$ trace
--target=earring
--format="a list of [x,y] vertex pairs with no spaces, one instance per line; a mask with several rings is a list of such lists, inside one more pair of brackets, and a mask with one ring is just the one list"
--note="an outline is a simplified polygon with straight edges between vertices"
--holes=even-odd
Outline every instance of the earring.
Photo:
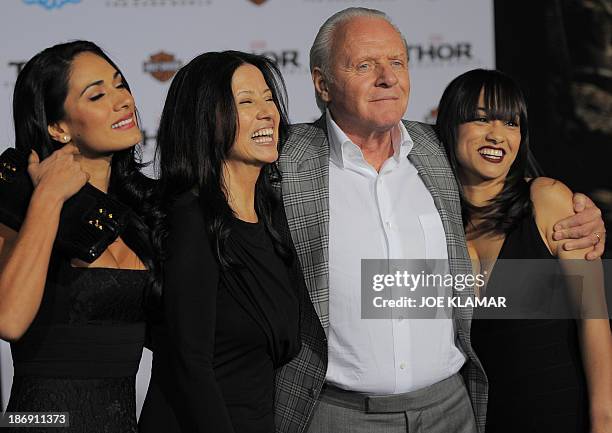
[[70,140],[71,139],[69,135],[63,135],[62,139],[63,143],[68,143]]

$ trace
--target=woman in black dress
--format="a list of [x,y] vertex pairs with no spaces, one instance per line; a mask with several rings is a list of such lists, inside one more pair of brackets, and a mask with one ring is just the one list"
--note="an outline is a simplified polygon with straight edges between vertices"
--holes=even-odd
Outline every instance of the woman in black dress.
[[[27,169],[35,188],[19,233],[0,223],[0,336],[11,343],[14,366],[14,377],[7,411],[46,412],[69,412],[69,426],[61,431],[86,433],[105,432],[136,432],[135,377],[141,356],[145,331],[143,301],[153,262],[148,229],[143,222],[145,198],[153,191],[150,181],[139,172],[134,146],[141,141],[134,102],[127,83],[118,68],[98,46],[85,40],[50,47],[37,54],[24,66],[15,84],[13,107],[17,148],[30,155]],[[132,208],[125,231],[91,264],[66,255],[54,246],[62,207],[86,182]],[[15,428],[19,432],[42,432],[58,430],[40,425],[30,428]]]
[[[564,184],[549,178],[539,177],[530,181],[525,179],[529,152],[526,105],[518,84],[499,71],[473,70],[458,77],[449,84],[440,101],[437,128],[461,187],[463,213],[469,252],[478,273],[490,276],[485,291],[486,296],[516,296],[519,292],[523,299],[545,293],[555,285],[555,281],[545,278],[542,264],[504,275],[500,259],[560,259],[555,264],[565,275],[576,271],[577,259],[583,259],[586,250],[565,251],[562,243],[553,239],[553,226],[559,220],[573,214],[572,193]],[[471,342],[489,378],[489,394],[486,433],[511,432],[612,432],[612,338],[605,308],[600,308],[598,319],[566,320],[555,319],[473,320]],[[585,264],[584,286],[592,300],[604,305],[603,287],[601,262]]]
[[278,235],[286,221],[270,184],[271,176],[278,176],[275,164],[287,125],[284,85],[278,69],[267,58],[234,51],[201,54],[181,69],[173,79],[162,114],[158,135],[158,151],[162,197],[167,218],[159,234],[166,230],[163,273],[163,321],[152,327],[153,364],[151,381],[139,423],[141,432],[164,432],[273,433],[274,370],[286,363],[299,351],[299,308],[295,282],[289,277],[294,255],[290,241]]

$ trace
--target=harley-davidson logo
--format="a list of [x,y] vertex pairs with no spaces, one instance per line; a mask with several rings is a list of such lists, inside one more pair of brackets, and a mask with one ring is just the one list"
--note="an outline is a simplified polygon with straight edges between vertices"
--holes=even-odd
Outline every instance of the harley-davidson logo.
[[151,55],[148,61],[144,62],[143,66],[145,72],[149,73],[156,79],[162,82],[170,80],[182,65],[182,61],[175,59],[175,55],[161,51],[152,55]]

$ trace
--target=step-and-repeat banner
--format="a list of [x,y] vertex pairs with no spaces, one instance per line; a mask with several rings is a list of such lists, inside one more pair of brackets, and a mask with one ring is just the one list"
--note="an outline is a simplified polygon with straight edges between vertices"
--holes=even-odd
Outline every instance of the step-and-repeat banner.
[[[309,72],[309,49],[318,29],[325,19],[337,11],[350,6],[360,6],[380,9],[388,14],[405,35],[409,46],[411,85],[410,101],[406,117],[410,119],[431,122],[435,121],[437,103],[445,86],[452,78],[469,69],[494,66],[493,0],[174,0],[7,0],[0,3],[0,38],[3,42],[0,52],[0,151],[12,145],[14,137],[11,106],[13,87],[18,73],[26,61],[40,50],[53,44],[76,39],[87,39],[98,43],[122,69],[133,91],[145,133],[145,157],[153,155],[156,128],[168,87],[176,70],[201,52],[234,49],[266,55],[275,60],[280,67],[288,87],[290,115],[292,122],[312,121],[319,116]],[[6,406],[11,384],[12,364],[8,345],[4,343],[0,347],[0,359],[3,405]],[[138,378],[138,408],[142,403],[149,377],[150,353],[145,350]]]

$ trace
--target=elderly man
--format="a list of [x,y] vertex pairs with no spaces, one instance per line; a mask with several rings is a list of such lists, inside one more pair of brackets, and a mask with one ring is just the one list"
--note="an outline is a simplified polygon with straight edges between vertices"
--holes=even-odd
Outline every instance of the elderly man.
[[[452,319],[429,320],[397,319],[362,320],[360,316],[360,259],[441,258],[449,260],[451,273],[470,272],[457,186],[443,149],[430,125],[401,120],[408,103],[410,87],[406,43],[399,31],[381,11],[351,7],[331,17],[322,25],[311,49],[311,69],[318,105],[325,114],[313,124],[294,125],[279,160],[284,208],[306,282],[303,289],[301,328],[303,347],[297,358],[277,372],[275,408],[277,432],[344,433],[385,432],[471,433],[484,430],[488,386],[486,376],[470,343],[471,308],[456,308]],[[596,211],[584,211],[582,219],[593,220],[581,229],[603,233],[603,224]]]

